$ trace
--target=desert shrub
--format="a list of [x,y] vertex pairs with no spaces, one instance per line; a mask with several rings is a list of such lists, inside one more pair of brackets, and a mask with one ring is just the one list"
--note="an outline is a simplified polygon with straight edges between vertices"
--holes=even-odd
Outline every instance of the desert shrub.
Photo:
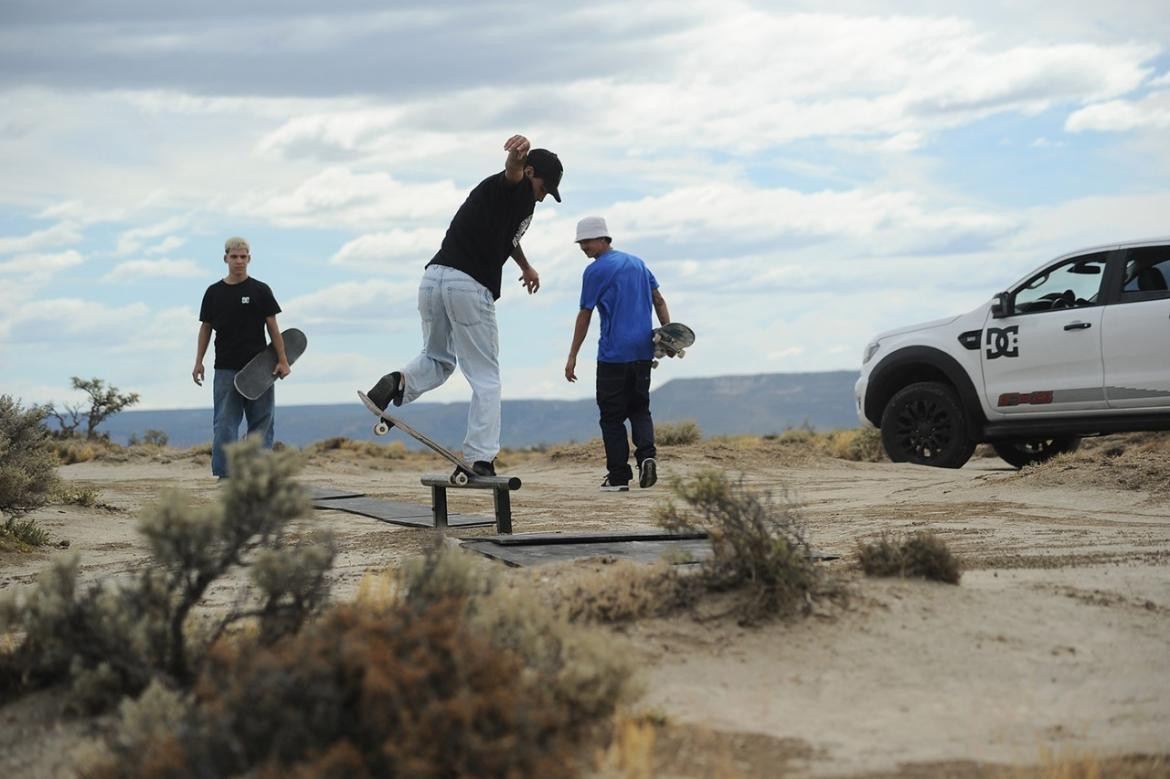
[[325,616],[270,644],[243,637],[217,642],[187,704],[172,691],[151,688],[136,704],[124,706],[119,731],[104,759],[85,773],[94,776],[225,775],[286,776],[572,776],[577,772],[569,751],[590,726],[611,719],[618,703],[630,698],[632,666],[625,653],[614,651],[612,638],[585,631],[523,593],[499,588],[493,568],[466,553],[436,545],[406,570],[365,580],[358,604],[333,607]]
[[632,658],[615,644],[614,637],[580,625],[573,625],[563,613],[534,601],[529,593],[512,589],[499,589],[489,597],[478,599],[469,615],[469,626],[473,633],[488,636],[493,647],[521,656],[524,667],[538,677],[540,685],[549,691],[558,707],[567,716],[569,726],[575,730],[609,717],[619,705],[632,699],[638,693]]
[[50,541],[49,534],[32,519],[22,519],[15,517],[8,517],[0,526],[0,551],[28,551],[34,547],[47,545]]
[[498,651],[486,637],[469,630],[463,618],[465,603],[452,598],[422,607],[371,612],[348,606],[335,607],[322,620],[275,644],[243,643],[218,645],[194,690],[194,705],[178,713],[174,694],[153,691],[123,711],[121,728],[106,765],[91,771],[96,776],[226,775],[287,776],[565,776],[570,730],[566,714],[555,705],[543,680],[526,669],[519,654]]
[[842,459],[859,462],[881,462],[887,460],[881,441],[881,432],[877,428],[866,427],[849,430],[837,431],[829,435],[829,449],[832,456]]
[[97,458],[99,454],[99,448],[95,443],[73,438],[63,438],[54,440],[52,447],[60,464],[67,465],[91,461]]
[[[76,708],[99,709],[144,688],[158,676],[180,686],[189,684],[206,655],[206,648],[231,626],[247,619],[259,623],[258,635],[270,642],[299,627],[326,597],[324,577],[335,553],[329,540],[293,545],[284,543],[286,522],[306,511],[307,499],[293,478],[297,465],[296,456],[264,453],[253,440],[229,448],[229,465],[234,476],[218,493],[218,503],[194,509],[181,494],[171,492],[143,515],[140,526],[153,560],[134,575],[115,582],[97,581],[81,587],[76,556],[57,560],[42,574],[36,588],[0,594],[0,631],[14,630],[25,635],[15,652],[0,658],[0,676],[26,685],[69,678]],[[256,592],[250,599],[242,599],[215,623],[205,619],[203,636],[191,637],[187,621],[212,584],[239,566],[249,570]]]
[[748,622],[771,616],[785,616],[807,611],[815,594],[835,592],[836,588],[823,578],[812,560],[804,522],[785,491],[778,502],[768,493],[751,490],[741,480],[733,482],[721,471],[704,471],[689,481],[674,480],[672,492],[686,504],[682,509],[671,499],[654,510],[657,523],[671,531],[706,532],[711,540],[713,556],[702,564],[700,576],[709,588],[720,590],[744,588],[748,596],[741,608],[741,617]]
[[873,543],[859,542],[857,549],[858,564],[866,574],[872,576],[895,576],[907,578],[923,578],[958,585],[961,574],[958,562],[944,541],[930,531],[919,531],[906,536],[897,536],[884,533]]
[[696,422],[691,420],[676,422],[666,422],[655,425],[655,444],[662,446],[668,446],[694,444],[700,441],[702,437],[700,429]]
[[560,604],[571,622],[592,622],[613,623],[633,620],[644,617],[665,614],[693,603],[697,595],[696,578],[681,575],[675,567],[663,562],[650,565],[626,560],[607,566],[601,574],[578,577],[558,594]]
[[90,508],[100,505],[100,490],[94,487],[83,486],[67,482],[59,482],[53,490],[50,496],[50,502],[57,505],[75,505]]
[[382,444],[369,441],[355,440],[342,436],[338,436],[321,440],[309,445],[305,450],[310,454],[335,451],[351,452],[371,457],[385,459],[403,459],[407,452],[406,446],[400,441],[394,441]]
[[155,429],[148,429],[143,433],[142,442],[145,445],[159,447],[165,447],[169,440],[168,435],[163,431]]
[[0,395],[0,511],[10,516],[17,516],[44,505],[57,481],[55,469],[56,463],[50,448],[47,430],[42,426],[44,411],[37,407],[25,409],[9,395]]

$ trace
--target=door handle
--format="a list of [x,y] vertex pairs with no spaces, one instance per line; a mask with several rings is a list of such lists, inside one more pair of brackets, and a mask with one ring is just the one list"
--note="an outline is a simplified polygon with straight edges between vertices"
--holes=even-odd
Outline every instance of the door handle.
[[1079,330],[1087,329],[1091,327],[1091,323],[1085,322],[1071,322],[1073,323],[1066,324],[1063,329],[1066,331]]

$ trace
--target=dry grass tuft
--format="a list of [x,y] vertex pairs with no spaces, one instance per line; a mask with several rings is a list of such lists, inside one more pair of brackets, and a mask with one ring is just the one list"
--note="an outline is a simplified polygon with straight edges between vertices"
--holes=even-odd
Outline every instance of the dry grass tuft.
[[677,568],[665,562],[648,564],[625,560],[607,564],[599,572],[590,568],[586,575],[568,576],[558,580],[553,598],[572,622],[618,623],[667,614],[692,604],[699,594],[698,581],[692,577],[681,574]]
[[1025,467],[1011,477],[1042,484],[1057,486],[1077,486],[1140,491],[1160,496],[1170,493],[1170,432],[1148,432],[1085,439],[1077,451],[1059,455],[1045,463]]
[[341,452],[366,458],[399,460],[405,458],[408,450],[402,441],[391,441],[384,444],[367,441],[350,439],[342,436],[337,436],[322,440],[309,445],[304,450],[307,455],[319,455],[331,452]]
[[960,565],[944,541],[929,531],[919,531],[906,536],[882,534],[876,542],[871,543],[859,542],[856,551],[859,565],[866,575],[887,577],[920,578],[952,584],[958,584],[961,576]]
[[677,422],[667,422],[655,424],[654,436],[656,446],[678,446],[698,443],[702,438],[702,434],[696,422],[691,419]]

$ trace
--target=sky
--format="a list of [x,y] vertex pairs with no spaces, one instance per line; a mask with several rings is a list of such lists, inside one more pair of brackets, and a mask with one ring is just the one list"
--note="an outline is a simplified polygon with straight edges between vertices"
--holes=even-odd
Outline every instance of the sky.
[[[416,288],[454,213],[474,184],[503,168],[505,139],[517,132],[558,154],[565,167],[560,204],[546,197],[521,243],[543,286],[529,297],[509,260],[497,309],[504,399],[591,397],[598,324],[596,315],[571,385],[563,376],[587,260],[572,241],[578,218],[604,215],[617,248],[642,257],[657,277],[673,318],[693,326],[698,340],[685,358],[660,365],[653,379],[858,368],[864,344],[880,330],[970,311],[1042,262],[1085,246],[1170,235],[1170,10],[1164,0],[1120,2],[759,2],[732,0],[567,3],[362,1],[200,2],[0,0],[0,392],[30,403],[77,403],[70,376],[96,377],[141,397],[139,409],[211,407],[210,386],[193,384],[199,304],[206,287],[224,276],[223,240],[241,234],[252,243],[251,275],[269,284],[283,309],[278,323],[306,331],[309,349],[277,391],[277,404],[344,403],[420,351]],[[449,402],[470,397],[459,374],[423,400]]]

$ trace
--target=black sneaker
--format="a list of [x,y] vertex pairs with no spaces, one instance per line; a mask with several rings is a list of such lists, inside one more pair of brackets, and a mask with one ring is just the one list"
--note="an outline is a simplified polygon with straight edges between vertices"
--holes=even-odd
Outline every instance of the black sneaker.
[[656,462],[654,458],[645,458],[639,465],[639,487],[646,488],[653,486],[657,481]]
[[402,374],[396,371],[385,375],[366,393],[371,402],[380,409],[384,411],[391,402],[396,406],[401,406],[403,401],[403,387]]
[[629,489],[628,483],[623,483],[619,484],[615,483],[611,483],[609,476],[607,475],[603,481],[600,490],[604,492],[615,492],[628,491]]
[[[475,461],[471,466],[470,471],[477,476],[497,476],[494,467],[494,462],[482,461]],[[452,480],[461,473],[465,473],[465,469],[460,467],[456,467],[452,475]]]

